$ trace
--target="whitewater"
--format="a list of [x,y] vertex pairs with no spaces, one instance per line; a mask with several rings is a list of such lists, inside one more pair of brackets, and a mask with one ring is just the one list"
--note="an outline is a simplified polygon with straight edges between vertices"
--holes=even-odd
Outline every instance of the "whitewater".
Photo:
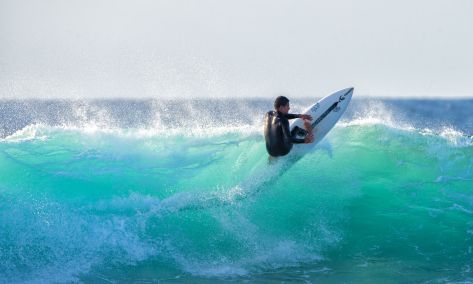
[[[272,100],[257,99],[103,100],[0,100],[0,283],[100,283],[104,282],[143,283],[283,282],[364,283],[473,283],[473,100],[392,100],[354,98],[341,120],[322,142],[299,160],[287,156],[269,164],[262,131],[263,114],[272,108]],[[298,113],[316,100],[300,99],[291,101],[291,112]]]

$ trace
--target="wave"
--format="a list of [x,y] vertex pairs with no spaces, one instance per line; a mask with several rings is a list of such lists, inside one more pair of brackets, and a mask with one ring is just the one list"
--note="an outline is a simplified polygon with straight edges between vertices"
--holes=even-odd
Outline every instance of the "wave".
[[395,263],[407,258],[415,264],[448,257],[450,264],[439,261],[430,265],[454,270],[468,260],[464,251],[473,230],[469,221],[473,207],[470,191],[473,184],[473,138],[454,127],[420,128],[373,114],[364,118],[356,117],[340,122],[315,149],[300,159],[289,156],[272,163],[268,161],[259,121],[226,126],[219,123],[201,128],[200,123],[183,125],[162,124],[158,127],[128,128],[99,125],[65,125],[31,124],[0,140],[0,230],[3,236],[0,240],[0,282],[71,282],[124,277],[123,273],[138,267],[153,270],[148,279],[169,279],[175,277],[233,278],[250,279],[269,272],[312,265],[311,271],[335,271],[349,258],[358,269],[378,258]]

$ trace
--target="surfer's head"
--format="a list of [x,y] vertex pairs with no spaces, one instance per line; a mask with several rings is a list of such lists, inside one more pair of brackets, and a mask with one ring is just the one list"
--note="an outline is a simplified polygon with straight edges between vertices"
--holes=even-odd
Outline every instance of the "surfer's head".
[[274,104],[274,109],[284,114],[286,114],[288,113],[290,108],[289,104],[289,100],[287,97],[283,96],[278,96],[275,101]]

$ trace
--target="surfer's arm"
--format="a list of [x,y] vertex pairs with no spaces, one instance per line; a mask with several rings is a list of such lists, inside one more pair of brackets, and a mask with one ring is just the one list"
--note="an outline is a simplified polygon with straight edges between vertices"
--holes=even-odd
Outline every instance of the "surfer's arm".
[[293,119],[298,118],[312,120],[312,116],[311,115],[303,114],[286,114],[286,118],[289,119]]
[[300,114],[289,114],[289,113],[285,115],[287,119],[291,119],[300,118]]
[[312,116],[307,114],[300,114],[300,116],[298,116],[302,119],[307,120],[312,120]]

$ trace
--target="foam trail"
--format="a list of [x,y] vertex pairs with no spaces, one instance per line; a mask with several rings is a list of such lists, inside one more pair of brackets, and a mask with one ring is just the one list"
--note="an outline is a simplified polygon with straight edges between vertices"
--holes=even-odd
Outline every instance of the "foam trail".
[[242,182],[229,188],[222,188],[208,192],[208,191],[183,192],[175,194],[162,200],[150,213],[153,214],[174,213],[185,210],[199,210],[235,204],[235,203],[252,196],[264,189],[285,171],[295,163],[300,157],[290,156],[277,159],[276,161],[263,162],[260,168],[256,169]]

